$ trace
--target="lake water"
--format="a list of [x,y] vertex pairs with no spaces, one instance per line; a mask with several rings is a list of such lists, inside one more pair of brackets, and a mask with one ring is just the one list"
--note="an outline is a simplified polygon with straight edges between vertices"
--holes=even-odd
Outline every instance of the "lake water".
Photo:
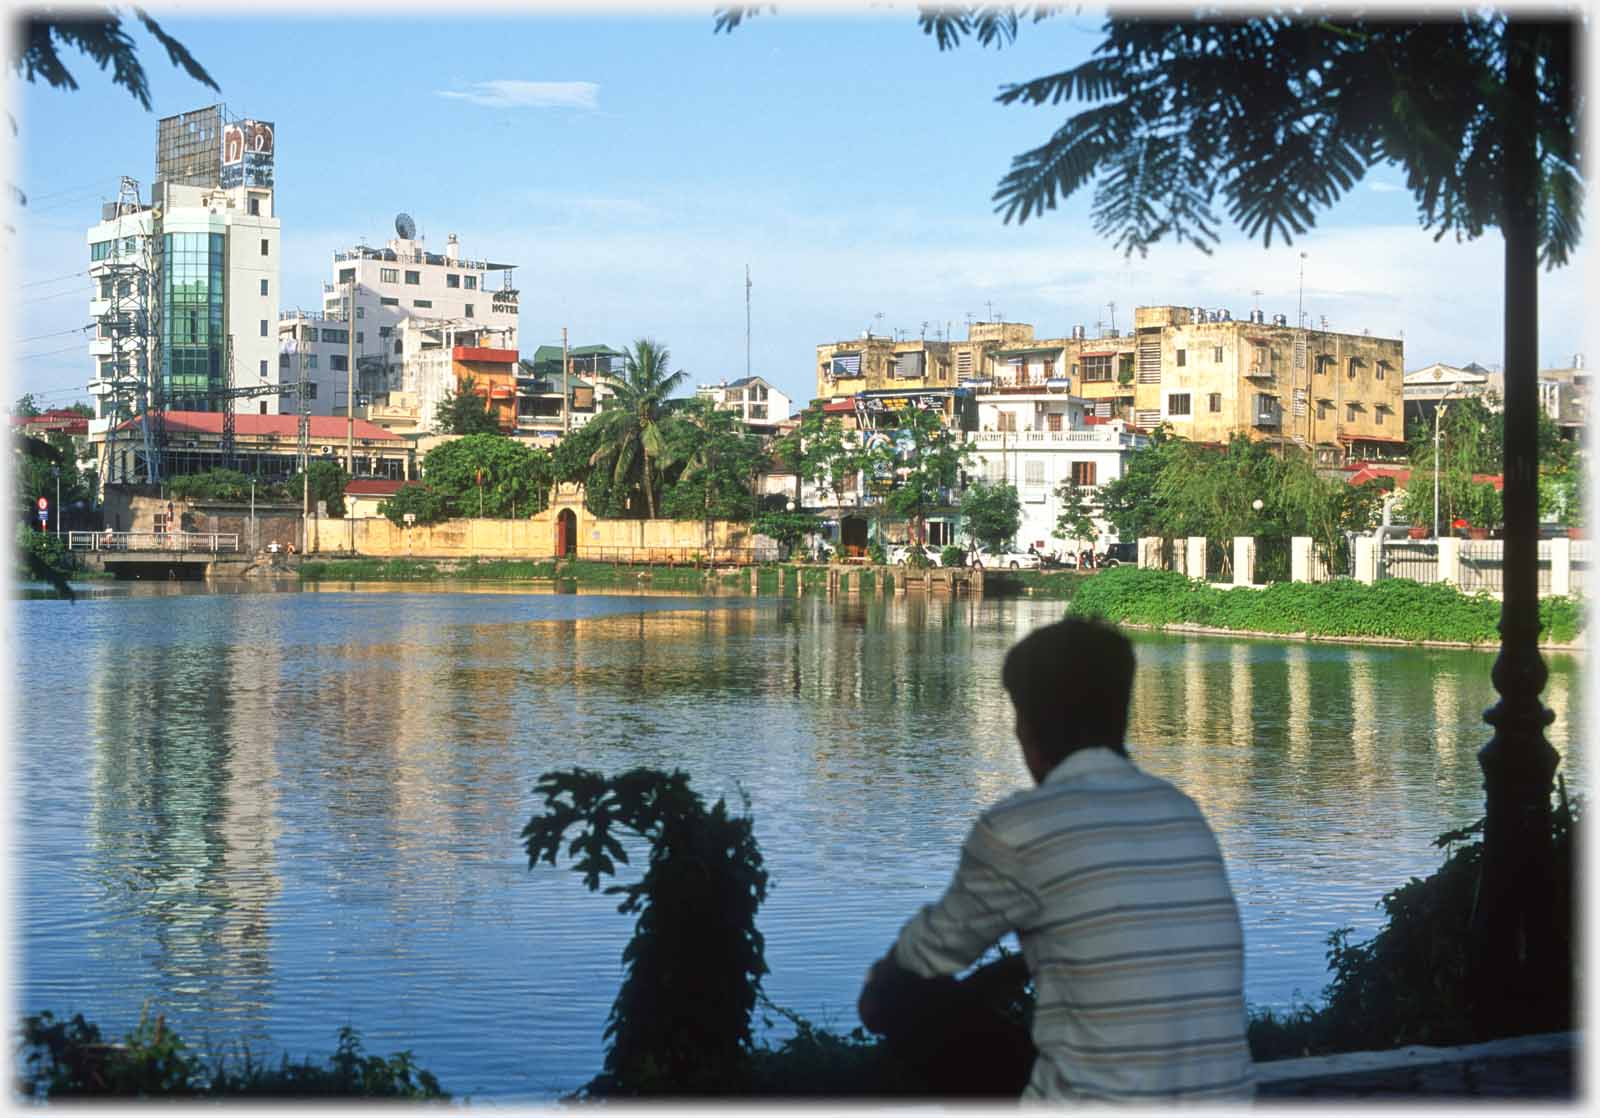
[[[1026,783],[998,673],[1003,652],[1022,633],[1061,616],[1061,603],[1027,600],[755,598],[561,594],[531,588],[370,586],[271,593],[150,585],[104,589],[81,601],[20,600],[9,622],[17,655],[13,944],[17,1010],[83,1014],[119,1036],[149,1003],[193,1042],[257,1053],[328,1054],[341,1024],[355,1025],[372,1053],[410,1049],[457,1097],[547,1099],[578,1087],[601,1068],[603,1027],[633,922],[565,867],[528,869],[518,833],[538,807],[530,789],[539,773],[560,768],[682,767],[706,797],[747,798],[772,884],[758,921],[767,941],[769,998],[826,1026],[852,1028],[858,981],[910,913],[943,890],[974,812]],[[1140,658],[1129,743],[1136,761],[1192,794],[1217,830],[1244,916],[1249,1000],[1278,1006],[1322,990],[1327,933],[1345,924],[1370,935],[1382,893],[1439,864],[1432,838],[1481,815],[1481,710],[1492,702],[1491,653],[1132,634]],[[1578,660],[1554,654],[1545,698],[1570,791],[1584,791]]]

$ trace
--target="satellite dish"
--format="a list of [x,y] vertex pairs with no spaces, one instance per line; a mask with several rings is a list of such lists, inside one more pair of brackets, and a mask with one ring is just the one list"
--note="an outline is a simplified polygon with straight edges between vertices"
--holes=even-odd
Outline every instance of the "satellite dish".
[[395,220],[395,226],[397,233],[401,239],[410,240],[415,238],[416,228],[415,222],[409,214],[399,213]]

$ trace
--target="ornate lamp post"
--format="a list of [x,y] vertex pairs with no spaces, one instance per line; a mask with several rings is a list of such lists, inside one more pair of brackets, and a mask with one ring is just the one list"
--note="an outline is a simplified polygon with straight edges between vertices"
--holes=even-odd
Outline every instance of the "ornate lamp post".
[[1440,486],[1439,475],[1440,443],[1440,422],[1450,396],[1462,386],[1458,380],[1441,398],[1436,405],[1434,421],[1433,490],[1433,537],[1437,541],[1439,537],[1439,527]]

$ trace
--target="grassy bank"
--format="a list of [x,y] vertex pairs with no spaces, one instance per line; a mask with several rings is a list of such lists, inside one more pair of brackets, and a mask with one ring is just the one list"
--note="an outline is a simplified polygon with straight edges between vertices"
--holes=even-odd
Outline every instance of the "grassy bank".
[[[1497,643],[1501,603],[1486,594],[1468,595],[1444,584],[1423,585],[1407,579],[1390,579],[1367,585],[1343,578],[1325,583],[1277,583],[1262,589],[1241,588],[1217,589],[1174,572],[1118,567],[1085,578],[1070,599],[1069,613],[1157,627],[1188,624],[1235,631],[1411,641],[1444,641],[1488,645]],[[1540,601],[1541,641],[1563,644],[1573,642],[1582,625],[1581,599],[1550,597]]]

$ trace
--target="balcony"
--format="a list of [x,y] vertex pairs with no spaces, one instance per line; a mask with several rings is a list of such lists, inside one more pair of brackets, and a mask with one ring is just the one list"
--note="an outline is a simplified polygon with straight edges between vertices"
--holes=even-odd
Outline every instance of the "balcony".
[[1047,376],[1042,373],[1031,373],[1016,375],[998,372],[986,392],[1005,394],[1034,393],[1067,394],[1070,389],[1070,377]]
[[974,432],[968,435],[969,442],[980,449],[1053,448],[1068,449],[1109,449],[1134,448],[1138,443],[1135,434],[1109,427],[1098,427],[1094,429],[1051,431],[1047,430],[991,431]]

